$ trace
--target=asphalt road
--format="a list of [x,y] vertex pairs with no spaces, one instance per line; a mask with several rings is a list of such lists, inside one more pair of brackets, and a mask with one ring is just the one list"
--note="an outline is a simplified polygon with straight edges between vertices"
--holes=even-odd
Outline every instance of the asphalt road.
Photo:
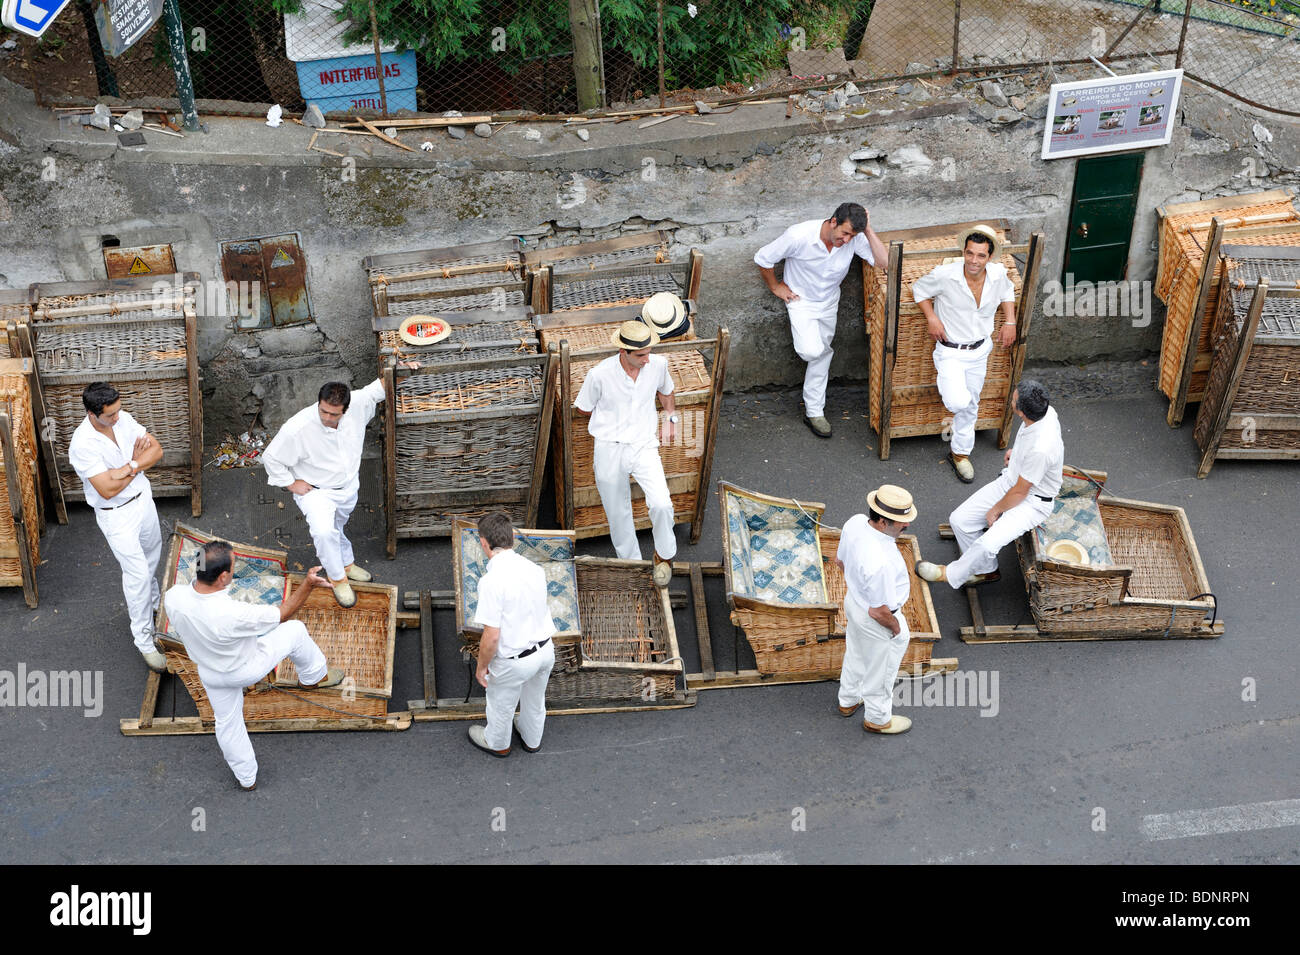
[[[1299,509],[1295,464],[1223,462],[1199,482],[1190,423],[1173,432],[1164,423],[1165,402],[1149,385],[1151,368],[1135,365],[1098,374],[1055,369],[1042,377],[1071,391],[1058,399],[1069,463],[1108,470],[1115,494],[1185,507],[1227,627],[1220,640],[966,646],[955,635],[968,618],[964,598],[944,587],[933,590],[944,638],[934,652],[997,681],[996,707],[903,706],[916,726],[903,738],[870,737],[834,713],[834,683],[708,691],[688,710],[551,718],[541,752],[490,760],[467,743],[465,723],[421,723],[402,733],[254,734],[261,769],[256,793],[240,793],[211,736],[127,738],[117,720],[137,714],[146,673],[129,639],[117,567],[87,508],[76,505],[70,526],[51,526],[42,544],[41,607],[28,612],[17,590],[0,590],[0,670],[90,670],[104,673],[102,714],[62,708],[0,707],[0,862],[608,862],[1199,863],[1300,862],[1296,619]],[[922,552],[946,561],[955,550],[934,531],[968,489],[951,475],[938,438],[895,440],[890,461],[878,460],[861,389],[838,385],[831,392],[832,440],[818,440],[800,422],[794,393],[732,395],[724,411],[713,475],[765,493],[824,501],[836,526],[864,507],[864,492],[883,482],[903,484],[917,496]],[[180,519],[236,539],[274,545],[277,524],[295,562],[314,562],[306,529],[291,502],[279,509],[260,471],[208,471],[204,515],[193,520],[181,499],[158,501],[165,528]],[[377,459],[364,464],[362,503],[349,528],[361,561],[404,589],[452,587],[448,542],[403,542],[396,562],[383,560]],[[1013,552],[1002,553],[1003,582],[983,589],[989,623],[1029,620]],[[422,694],[417,631],[398,631],[394,710]],[[440,678],[463,693],[467,678],[451,646],[452,615],[440,613]],[[719,667],[734,659],[720,586],[709,582]],[[681,550],[684,559],[720,559],[716,497],[712,499],[700,545]],[[991,433],[982,433],[974,455],[978,479],[991,479],[1001,462]],[[676,614],[679,639],[694,664],[693,616],[689,608]],[[611,554],[605,539],[583,544],[584,553]],[[181,690],[175,712],[193,712]]]

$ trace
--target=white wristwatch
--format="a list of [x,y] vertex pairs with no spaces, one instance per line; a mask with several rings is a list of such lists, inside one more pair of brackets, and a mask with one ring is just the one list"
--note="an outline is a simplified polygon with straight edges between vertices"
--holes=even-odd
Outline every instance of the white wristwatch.
[[680,417],[678,413],[673,413],[667,416],[667,421],[670,423],[676,424],[680,422]]
[[140,470],[140,466],[136,460],[133,459],[129,461],[129,466],[133,474]]

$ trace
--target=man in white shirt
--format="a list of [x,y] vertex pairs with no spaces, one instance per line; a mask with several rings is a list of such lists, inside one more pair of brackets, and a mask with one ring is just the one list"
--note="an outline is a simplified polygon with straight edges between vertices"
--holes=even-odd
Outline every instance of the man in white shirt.
[[910,718],[892,715],[893,686],[911,634],[901,609],[910,594],[910,577],[895,540],[918,515],[910,493],[898,486],[884,485],[867,495],[869,514],[856,514],[843,527],[836,559],[843,571],[846,585],[845,608],[847,626],[838,700],[838,714],[848,719],[862,706],[864,731],[886,735],[906,733],[912,727]]
[[317,403],[298,412],[285,423],[261,456],[270,485],[288,489],[305,517],[319,558],[341,608],[353,607],[357,599],[349,581],[369,582],[373,575],[355,564],[353,548],[344,531],[358,498],[360,465],[366,427],[385,395],[382,381],[377,379],[362,389],[350,391],[345,383],[331,382],[320,387]]
[[479,521],[480,544],[488,559],[486,573],[479,579],[475,623],[483,628],[477,660],[476,678],[486,691],[486,725],[471,725],[468,734],[473,745],[497,757],[509,756],[511,745],[511,721],[518,704],[519,714],[514,724],[524,749],[532,754],[540,749],[545,722],[545,690],[556,657],[551,637],[557,631],[547,605],[547,582],[542,568],[514,551],[513,529],[508,515],[496,511]]
[[161,461],[163,452],[158,440],[121,407],[120,393],[109,383],[93,382],[84,389],[82,399],[88,415],[76,428],[69,443],[69,461],[81,480],[86,501],[94,509],[97,523],[121,568],[123,589],[134,644],[152,670],[165,673],[167,662],[154,643],[153,613],[158,606],[160,589],[155,573],[161,556],[161,529],[145,470]]
[[311,568],[304,583],[295,589],[279,607],[236,600],[226,591],[233,579],[233,552],[230,544],[221,540],[204,544],[193,584],[176,584],[165,594],[165,607],[169,621],[196,667],[215,716],[215,734],[223,755],[244,791],[255,789],[258,766],[243,717],[244,689],[262,680],[288,656],[299,674],[299,688],[305,690],[337,686],[345,677],[340,669],[328,669],[325,657],[301,621],[292,620],[314,588],[329,585],[317,575],[320,567]]
[[963,242],[963,261],[940,265],[911,285],[914,299],[927,321],[930,335],[935,339],[933,358],[937,374],[936,383],[946,409],[952,414],[949,462],[963,483],[973,483],[975,471],[968,457],[973,448],[980,395],[984,385],[988,356],[992,349],[995,313],[1000,309],[1003,321],[996,340],[1001,347],[1010,347],[1016,340],[1015,289],[1005,267],[999,262],[1000,244],[995,230],[983,225],[975,227]]
[[1000,476],[972,495],[950,515],[950,522],[961,551],[961,558],[947,566],[921,561],[916,564],[917,575],[932,582],[947,581],[954,590],[968,584],[990,583],[999,579],[997,556],[1001,548],[1044,522],[1053,512],[1054,500],[1061,487],[1064,452],[1059,419],[1045,388],[1035,380],[1022,379],[1013,395],[1013,409],[1022,422],[1013,445],[1004,456],[1005,467]]
[[[824,410],[841,285],[855,254],[873,265],[886,260],[887,250],[870,225],[868,212],[858,203],[842,203],[827,220],[808,220],[788,227],[778,238],[759,249],[753,258],[769,290],[786,304],[795,351],[807,364],[803,390],[805,420],[814,434],[828,439],[832,434]],[[783,282],[775,278],[774,266],[784,259]]]
[[643,491],[653,530],[655,583],[664,588],[671,580],[671,561],[677,550],[672,502],[658,450],[656,396],[668,415],[661,432],[663,443],[672,444],[679,419],[675,409],[674,386],[666,358],[650,351],[660,341],[656,332],[640,320],[624,322],[611,338],[620,350],[588,371],[575,402],[575,410],[591,416],[588,429],[594,440],[593,459],[594,478],[610,529],[611,540],[620,559],[641,560],[634,521],[629,476],[635,479]]

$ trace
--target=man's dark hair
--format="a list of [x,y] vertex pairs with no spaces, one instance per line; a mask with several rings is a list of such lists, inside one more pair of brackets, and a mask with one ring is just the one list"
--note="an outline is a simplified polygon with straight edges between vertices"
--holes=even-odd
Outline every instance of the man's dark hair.
[[908,523],[895,518],[881,513],[872,507],[868,506],[868,512],[869,522],[875,523],[898,524]]
[[104,407],[110,405],[119,400],[120,395],[117,389],[107,382],[92,382],[83,390],[82,399],[85,409],[90,413],[96,416],[102,414]]
[[233,554],[232,547],[227,541],[215,540],[205,544],[201,550],[196,577],[202,583],[211,585],[224,573],[231,570],[233,565]]
[[510,518],[505,513],[498,511],[489,514],[480,519],[478,523],[478,532],[493,550],[508,549],[512,547],[514,541],[512,524]]
[[1022,379],[1017,388],[1017,408],[1032,422],[1041,421],[1049,407],[1049,395],[1045,387],[1038,381],[1031,379]]
[[341,406],[346,413],[350,403],[350,390],[347,384],[340,382],[328,382],[322,385],[318,393],[318,402],[322,402],[330,405]]
[[867,226],[867,214],[863,206],[856,203],[846,202],[840,204],[835,210],[832,216],[833,221],[837,226],[847,222],[851,223],[854,233],[863,233]]
[[977,244],[985,245],[991,256],[993,249],[993,242],[990,237],[982,233],[976,232],[972,232],[966,236],[963,242],[963,251],[967,244],[973,242]]

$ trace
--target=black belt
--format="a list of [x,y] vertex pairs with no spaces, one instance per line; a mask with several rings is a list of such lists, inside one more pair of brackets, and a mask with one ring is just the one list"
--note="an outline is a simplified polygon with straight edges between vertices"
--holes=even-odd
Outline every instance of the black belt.
[[1041,500],[1045,502],[1050,502],[1054,501],[1054,497],[1038,495],[1036,493],[1034,496]]
[[96,509],[103,510],[109,510],[118,509],[127,505],[128,505],[140,497],[143,492],[138,492],[134,496],[118,505],[107,507],[101,507]]
[[975,342],[969,343],[953,343],[943,339],[939,340],[940,344],[947,347],[960,350],[972,350],[978,348],[985,342],[983,338]]
[[515,656],[507,659],[518,660],[529,656],[545,645],[550,641],[549,637]]

